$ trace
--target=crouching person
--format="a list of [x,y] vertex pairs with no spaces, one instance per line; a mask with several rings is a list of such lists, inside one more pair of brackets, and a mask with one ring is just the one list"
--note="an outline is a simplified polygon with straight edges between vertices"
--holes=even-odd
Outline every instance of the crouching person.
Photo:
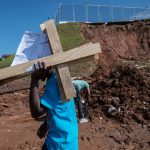
[[[57,79],[56,73],[50,69],[49,70],[45,69],[45,65],[44,62],[34,65],[34,70],[35,70],[31,77],[30,96],[29,101],[31,114],[33,118],[35,118],[39,117],[45,113],[46,113],[47,117],[47,124],[48,132],[46,136],[44,144],[42,148],[42,150],[78,150],[78,128],[75,109],[74,101],[73,97],[70,101],[64,102],[61,100]],[[44,92],[44,94],[40,98],[38,91],[38,85],[40,80],[46,80],[44,79],[48,80],[46,82],[46,86]]]
[[[73,77],[75,78],[72,78],[72,81],[76,91],[76,101],[78,113],[79,121],[79,123],[84,123],[88,122],[88,120],[85,116],[88,111],[87,108],[87,100],[89,103],[90,99],[90,89],[89,85],[86,81],[81,79],[82,78],[77,77]],[[83,111],[83,107],[84,105],[84,109]]]

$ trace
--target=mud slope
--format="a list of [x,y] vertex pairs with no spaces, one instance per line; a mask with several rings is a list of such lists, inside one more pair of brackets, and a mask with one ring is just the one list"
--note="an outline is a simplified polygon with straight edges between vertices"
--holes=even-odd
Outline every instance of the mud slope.
[[81,30],[81,31],[86,41],[98,42],[102,45],[101,46],[103,53],[100,57],[100,64],[102,64],[105,66],[111,66],[118,62],[120,58],[131,58],[131,57],[135,58],[141,56],[148,56],[150,53],[150,21],[139,21],[137,22],[133,22],[110,24],[83,24]]

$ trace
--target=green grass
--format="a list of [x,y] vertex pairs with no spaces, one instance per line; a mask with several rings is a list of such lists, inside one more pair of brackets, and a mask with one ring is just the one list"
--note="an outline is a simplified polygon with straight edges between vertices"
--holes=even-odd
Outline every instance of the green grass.
[[0,69],[10,66],[13,60],[14,56],[15,55],[12,55],[7,58],[3,60],[0,60]]
[[80,24],[78,23],[68,23],[66,24],[62,24],[57,26],[58,33],[61,41],[62,46],[64,51],[74,48],[83,44],[84,43],[84,39],[82,37],[80,33]]
[[[84,40],[80,34],[80,24],[76,23],[69,23],[65,24],[57,25],[57,28],[58,32],[61,42],[62,46],[64,51],[74,48],[84,43]],[[11,64],[14,57],[14,55],[11,56],[5,59],[0,61],[0,69],[10,66],[10,64]]]

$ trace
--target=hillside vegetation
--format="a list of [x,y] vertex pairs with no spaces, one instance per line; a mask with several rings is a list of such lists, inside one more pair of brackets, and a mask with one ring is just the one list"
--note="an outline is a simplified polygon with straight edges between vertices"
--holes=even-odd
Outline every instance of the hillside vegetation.
[[10,66],[11,62],[12,63],[14,56],[15,55],[12,55],[8,57],[5,59],[0,61],[0,69]]

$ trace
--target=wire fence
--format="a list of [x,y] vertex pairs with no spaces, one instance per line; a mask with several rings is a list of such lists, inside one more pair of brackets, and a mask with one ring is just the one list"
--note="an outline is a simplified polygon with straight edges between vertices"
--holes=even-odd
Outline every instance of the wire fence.
[[150,17],[150,8],[146,7],[145,8],[133,7],[114,6],[110,5],[99,5],[87,4],[83,5],[79,4],[74,4],[72,5],[59,5],[59,7],[56,13],[55,20],[57,24],[64,22],[91,22],[95,23],[100,22],[118,22],[127,21],[138,20],[149,19]]

